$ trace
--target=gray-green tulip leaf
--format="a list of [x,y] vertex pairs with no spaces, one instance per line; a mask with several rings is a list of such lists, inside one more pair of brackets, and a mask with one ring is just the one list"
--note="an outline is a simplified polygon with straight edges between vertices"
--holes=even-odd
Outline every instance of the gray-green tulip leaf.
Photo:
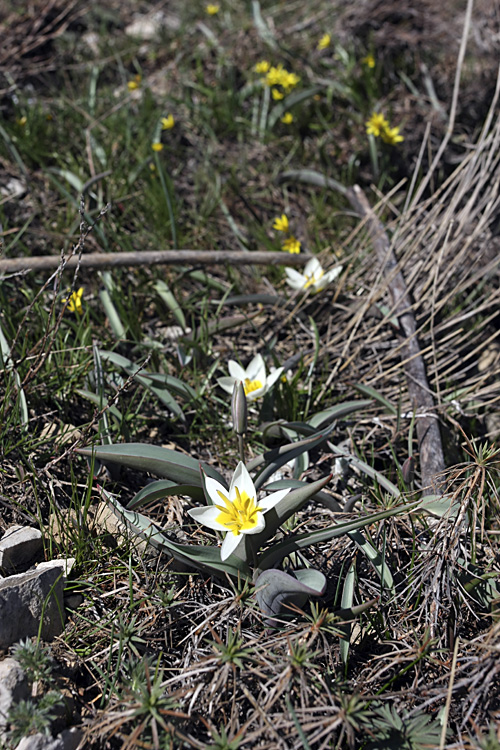
[[202,488],[198,486],[185,484],[180,485],[170,480],[157,480],[149,484],[138,492],[126,507],[130,510],[136,509],[145,504],[157,501],[170,496],[176,495],[188,496],[199,502],[204,500],[204,493]]
[[294,513],[298,512],[303,505],[330,481],[331,475],[312,483],[307,483],[299,482],[299,486],[293,489],[280,500],[277,505],[266,512],[266,525],[264,530],[257,534],[248,535],[247,543],[254,551],[257,554],[261,546],[274,535],[278,528],[286,522]]
[[259,575],[255,582],[257,601],[261,610],[268,618],[268,625],[276,624],[275,617],[293,613],[293,607],[302,607],[310,596],[322,596],[326,588],[326,578],[321,572],[312,568],[294,571],[293,575],[277,569],[272,568],[265,571]]
[[278,468],[305,452],[317,446],[326,440],[333,428],[333,424],[321,431],[304,440],[300,440],[273,450],[269,451],[262,455],[256,457],[247,464],[247,469],[250,471],[265,463],[265,467],[254,481],[256,489],[260,488]]
[[99,487],[101,493],[117,516],[127,527],[131,531],[149,543],[156,548],[169,554],[176,559],[198,570],[224,577],[226,573],[235,579],[242,578],[251,580],[251,571],[248,565],[242,560],[235,556],[231,556],[225,561],[221,560],[220,547],[210,546],[197,546],[180,544],[171,540],[157,529],[149,518],[135,511],[131,511],[124,508],[115,497]]
[[201,487],[200,464],[205,472],[225,485],[225,480],[216,470],[203,464],[188,455],[164,447],[138,443],[123,443],[93,448],[78,449],[78,453],[89,457],[93,455],[101,462],[122,465],[143,471],[147,471],[180,484],[187,484]]
[[396,515],[413,512],[419,506],[419,502],[408,505],[401,505],[376,513],[349,521],[336,524],[320,531],[305,533],[291,536],[279,543],[275,544],[266,552],[262,554],[258,560],[258,570],[264,570],[272,567],[283,558],[297,551],[348,533]]

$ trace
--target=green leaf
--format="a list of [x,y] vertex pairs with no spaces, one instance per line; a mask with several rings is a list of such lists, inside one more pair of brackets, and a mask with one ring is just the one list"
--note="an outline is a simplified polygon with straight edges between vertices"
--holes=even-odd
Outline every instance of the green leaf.
[[413,503],[398,506],[354,520],[340,523],[320,531],[306,533],[292,536],[272,546],[271,549],[261,555],[258,561],[259,570],[263,570],[273,566],[278,561],[298,550],[306,548],[315,544],[324,542],[388,518],[394,516],[412,512],[418,507],[419,503]]
[[336,453],[344,458],[348,462],[357,468],[363,473],[372,478],[376,479],[379,485],[396,498],[401,499],[401,492],[394,484],[383,475],[355,456],[338,447],[333,444],[329,443],[329,447]]
[[332,425],[321,432],[315,433],[307,439],[297,441],[267,452],[256,457],[247,464],[247,469],[251,471],[263,464],[267,464],[263,470],[254,481],[256,488],[259,488],[278,468],[306,451],[315,447],[325,441],[334,427]]
[[326,423],[341,418],[361,409],[369,406],[373,403],[371,399],[369,400],[347,401],[333,406],[328,409],[319,412],[315,414],[307,420],[308,424],[315,428],[319,428]]
[[262,612],[269,618],[268,624],[276,624],[273,617],[285,614],[291,615],[291,607],[303,607],[309,597],[322,595],[326,588],[326,578],[321,572],[312,568],[294,571],[294,576],[274,568],[270,568],[261,573],[255,581],[256,598]]
[[269,115],[268,122],[268,127],[272,128],[285,112],[303,101],[314,96],[323,90],[323,86],[314,86],[306,89],[299,90],[292,93],[282,100],[278,105],[274,106]]
[[282,525],[308,501],[312,497],[330,481],[331,475],[312,483],[305,483],[299,482],[300,486],[292,490],[280,500],[278,504],[273,508],[266,512],[265,517],[266,526],[263,531],[257,534],[247,535],[247,543],[254,551],[257,554],[261,546],[274,535],[278,528]]
[[[97,407],[102,408],[103,405],[102,400],[102,396],[90,391],[83,389],[76,389],[76,393],[95,404]],[[114,405],[109,405],[107,410],[120,424],[123,420],[123,416],[119,409]]]
[[[326,492],[318,491],[308,499],[316,501],[325,507],[335,512],[342,512],[343,508],[338,501]],[[284,479],[278,480],[264,486],[261,490],[267,493],[287,488],[296,489],[304,486],[304,482],[294,479]]]
[[360,530],[348,533],[348,535],[356,544],[370,562],[377,573],[384,587],[388,589],[393,596],[395,594],[393,577],[382,554],[372,545],[370,541],[366,539]]
[[[354,598],[354,587],[356,575],[355,563],[353,562],[348,571],[344,583],[341,604],[342,610],[351,609]],[[347,665],[350,644],[351,628],[351,623],[347,623],[339,626],[345,637],[340,639],[340,655],[343,663]]]
[[100,350],[100,354],[103,359],[110,362],[123,369],[139,383],[149,390],[177,416],[184,422],[185,418],[181,408],[167,388],[161,388],[154,384],[167,385],[178,392],[182,396],[186,398],[191,398],[196,397],[194,390],[184,383],[175,377],[164,374],[157,374],[151,373],[137,365],[127,358],[114,352],[104,350]]
[[396,416],[397,416],[397,408],[381,394],[372,387],[360,384],[354,384],[354,388],[359,391],[363,395],[368,396],[375,400],[384,406],[388,412]]
[[128,510],[136,509],[142,505],[175,495],[186,495],[200,502],[204,502],[204,493],[202,488],[198,486],[185,484],[178,484],[169,480],[158,480],[149,484],[138,492],[127,505]]
[[82,455],[89,457],[93,455],[101,462],[123,465],[132,468],[153,473],[171,480],[179,484],[202,486],[200,472],[200,465],[205,472],[225,485],[223,477],[213,468],[199,462],[190,456],[168,448],[139,443],[124,443],[100,447],[80,449],[77,451]]
[[170,310],[174,316],[181,328],[185,332],[187,327],[185,317],[182,309],[167,284],[162,280],[157,280],[153,287],[162,300]]
[[212,546],[205,546],[183,545],[169,539],[156,528],[151,520],[136,511],[126,510],[111,494],[106,492],[103,488],[99,488],[101,493],[119,519],[124,522],[129,530],[147,541],[155,547],[170,554],[174,558],[199,570],[224,577],[226,573],[236,579],[243,577],[251,581],[251,570],[244,561],[232,555],[223,562],[220,557],[220,548]]
[[420,505],[416,512],[422,512],[441,517],[456,518],[457,515],[460,508],[460,502],[454,499],[453,496],[447,495],[429,495],[420,499]]

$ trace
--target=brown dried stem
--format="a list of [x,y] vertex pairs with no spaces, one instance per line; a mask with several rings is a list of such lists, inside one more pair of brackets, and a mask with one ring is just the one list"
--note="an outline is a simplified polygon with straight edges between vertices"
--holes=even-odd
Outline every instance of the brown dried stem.
[[[221,265],[225,264],[238,265],[286,265],[291,266],[302,265],[312,257],[308,254],[291,255],[283,252],[250,251],[186,250],[139,251],[108,253],[94,253],[84,254],[79,258],[74,256],[69,258],[65,263],[65,269],[72,269],[78,265],[82,268],[110,268],[120,266],[181,265]],[[0,259],[0,274],[48,270],[57,268],[61,261],[60,256],[49,256],[27,257],[4,259]]]

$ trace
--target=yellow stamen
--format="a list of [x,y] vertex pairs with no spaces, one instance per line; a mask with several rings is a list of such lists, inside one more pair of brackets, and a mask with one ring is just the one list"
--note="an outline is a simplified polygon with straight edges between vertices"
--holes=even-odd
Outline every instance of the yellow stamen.
[[306,277],[307,281],[304,285],[304,289],[308,288],[317,282],[322,278],[324,274],[324,273],[323,269],[317,274],[316,278],[314,274],[311,275]]
[[253,497],[248,496],[246,492],[241,493],[237,487],[235,487],[236,498],[233,502],[221,492],[217,489],[217,493],[225,505],[215,505],[221,511],[216,520],[223,525],[231,532],[237,536],[243,532],[252,529],[257,525],[258,517],[258,512],[263,510],[256,503]]
[[248,394],[262,388],[262,382],[258,380],[251,380],[248,378],[246,378],[243,384],[244,388],[245,396],[248,396]]

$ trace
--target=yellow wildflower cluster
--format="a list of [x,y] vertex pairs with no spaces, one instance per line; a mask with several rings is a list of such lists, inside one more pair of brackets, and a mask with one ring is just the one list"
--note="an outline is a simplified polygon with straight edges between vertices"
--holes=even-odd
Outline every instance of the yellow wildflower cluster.
[[366,123],[366,133],[375,137],[381,137],[384,142],[390,145],[395,145],[405,139],[399,132],[399,127],[390,127],[389,123],[383,114],[374,112],[370,118]]
[[[283,250],[292,254],[296,254],[300,252],[301,244],[297,238],[291,234],[282,242],[282,248]],[[277,217],[274,222],[273,227],[276,231],[282,232],[285,234],[289,234],[289,221],[287,215],[282,213],[281,217]]]
[[294,73],[290,72],[280,64],[273,66],[267,60],[263,60],[254,65],[254,71],[259,74],[263,75],[262,82],[265,86],[271,87],[271,94],[274,100],[279,100],[283,99],[285,95],[289,94],[294,87],[300,82],[300,78]]

